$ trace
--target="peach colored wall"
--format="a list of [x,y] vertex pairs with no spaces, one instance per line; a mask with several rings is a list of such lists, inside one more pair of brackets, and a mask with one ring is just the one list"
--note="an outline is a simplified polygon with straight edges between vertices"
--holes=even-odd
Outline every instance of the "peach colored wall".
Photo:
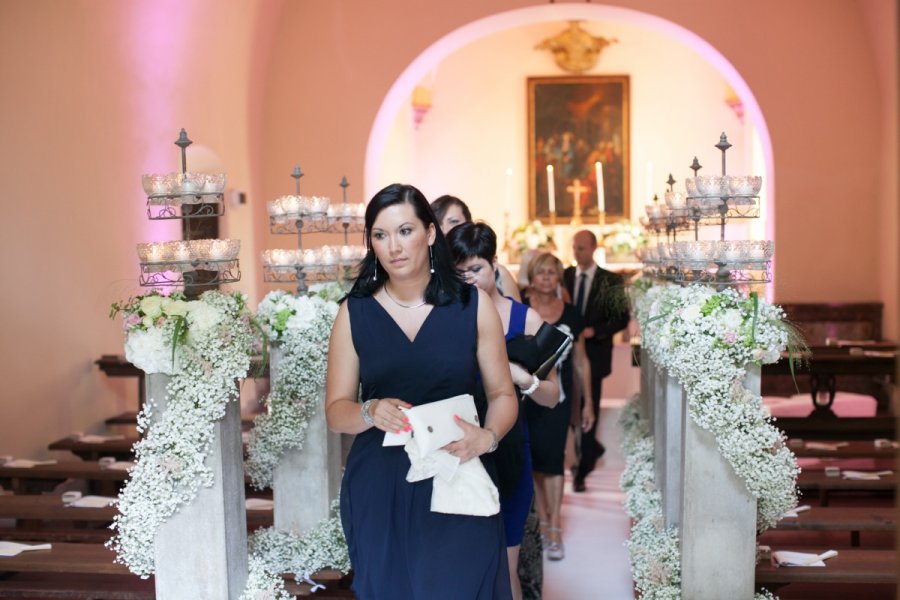
[[[340,176],[349,176],[353,199],[361,198],[366,145],[375,114],[390,86],[415,57],[444,35],[484,16],[537,4],[526,0],[459,0],[454,2],[314,0],[247,2],[240,0],[71,0],[64,2],[3,1],[0,5],[0,107],[2,206],[0,237],[5,283],[0,308],[3,337],[0,372],[4,386],[0,454],[40,456],[45,442],[77,430],[99,430],[103,417],[134,407],[133,383],[105,378],[91,363],[101,354],[122,351],[120,327],[106,318],[107,304],[137,291],[135,242],[176,236],[173,228],[146,222],[139,177],[143,171],[175,169],[177,150],[171,144],[181,126],[222,160],[232,187],[250,191],[248,206],[230,211],[223,234],[244,238],[242,288],[256,300],[267,289],[256,266],[260,249],[291,243],[266,234],[263,201],[285,193],[294,162],[303,164],[305,190],[337,196]],[[772,133],[778,201],[776,207],[779,300],[896,300],[896,292],[878,279],[890,263],[881,262],[883,248],[896,247],[896,235],[887,226],[879,237],[878,209],[896,201],[896,175],[884,174],[898,163],[888,116],[897,74],[877,68],[869,26],[897,20],[887,3],[858,3],[847,0],[740,1],[734,0],[621,0],[618,5],[655,14],[691,29],[721,51],[751,85]],[[880,25],[877,53],[896,45],[896,28]],[[871,157],[884,147],[884,165]]]
[[[0,102],[0,175],[4,215],[0,220],[0,251],[4,257],[3,292],[0,306],[3,345],[0,351],[0,379],[3,383],[0,454],[42,456],[47,443],[75,431],[99,431],[104,418],[136,407],[136,380],[106,378],[92,362],[102,354],[122,352],[121,326],[107,318],[110,303],[138,292],[135,242],[149,239],[173,239],[180,235],[177,225],[148,222],[140,178],[142,172],[178,169],[178,150],[172,143],[183,125],[193,140],[209,148],[222,160],[232,187],[249,188],[250,99],[259,88],[249,86],[250,72],[265,66],[251,64],[263,55],[251,51],[260,20],[253,4],[162,0],[74,0],[62,2],[6,1],[0,3],[0,81],[4,82]],[[232,211],[224,232],[251,226],[247,207]],[[249,247],[242,254],[254,279]]]
[[[873,157],[883,140],[878,81],[860,5],[845,0],[780,2],[701,1],[676,4],[662,0],[631,0],[614,4],[655,14],[694,31],[724,54],[749,84],[761,106],[773,138],[777,198],[775,212],[778,270],[776,297],[780,301],[879,300],[885,293],[878,281],[881,259],[875,235],[878,219],[880,164]],[[530,4],[505,0],[487,2],[429,3],[426,10],[422,3],[387,0],[367,9],[350,2],[288,4],[278,38],[267,93],[272,100],[268,116],[269,168],[261,179],[271,181],[289,146],[291,154],[308,155],[310,182],[325,192],[331,179],[344,172],[358,181],[365,152],[366,132],[385,93],[399,74],[434,41],[477,18]]]

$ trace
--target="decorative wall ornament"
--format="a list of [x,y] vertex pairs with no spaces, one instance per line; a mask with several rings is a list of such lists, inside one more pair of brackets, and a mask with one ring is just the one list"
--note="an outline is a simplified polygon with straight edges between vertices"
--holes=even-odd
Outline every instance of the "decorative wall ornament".
[[571,20],[568,28],[555,36],[545,39],[534,48],[538,50],[549,50],[552,54],[557,65],[566,72],[580,74],[594,67],[603,49],[614,43],[618,43],[617,39],[610,39],[599,36],[594,36],[579,26],[580,20]]

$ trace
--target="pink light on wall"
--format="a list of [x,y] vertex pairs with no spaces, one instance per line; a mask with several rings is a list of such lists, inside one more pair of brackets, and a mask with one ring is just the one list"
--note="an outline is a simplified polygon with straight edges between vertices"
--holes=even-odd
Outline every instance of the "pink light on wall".
[[[187,67],[192,42],[198,38],[191,35],[191,28],[199,24],[197,17],[206,7],[204,2],[184,2],[180,0],[140,0],[128,4],[127,23],[123,24],[127,32],[122,38],[123,53],[132,65],[134,76],[129,98],[134,116],[130,133],[131,143],[140,148],[138,170],[134,174],[134,202],[138,203],[143,193],[140,180],[141,173],[164,173],[180,169],[179,149],[174,145],[181,127],[189,128],[189,124],[181,123],[180,108],[182,94],[190,89],[190,71]],[[143,209],[134,213],[140,221],[135,230],[141,241],[159,241],[180,239],[180,221],[149,221]]]
[[[765,166],[764,179],[768,218],[765,224],[766,237],[774,240],[774,163],[771,136],[760,106],[746,82],[736,69],[718,50],[697,34],[675,23],[648,13],[625,8],[588,3],[568,4],[546,4],[504,12],[474,21],[448,34],[435,42],[412,61],[400,75],[387,93],[372,125],[367,146],[364,173],[364,195],[368,196],[375,192],[384,148],[396,116],[421,80],[447,57],[466,45],[501,31],[537,23],[576,20],[619,22],[641,27],[664,35],[694,50],[724,78],[743,105],[743,118],[749,118],[757,130]],[[770,300],[774,289],[771,284],[767,286],[766,295]],[[772,276],[775,269],[773,259]]]

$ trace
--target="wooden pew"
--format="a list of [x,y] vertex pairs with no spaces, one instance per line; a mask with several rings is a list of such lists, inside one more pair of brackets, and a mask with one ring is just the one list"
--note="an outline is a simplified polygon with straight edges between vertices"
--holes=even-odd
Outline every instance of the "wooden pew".
[[[92,492],[101,495],[117,495],[119,486],[130,477],[127,471],[102,467],[96,462],[74,460],[72,461],[61,461],[53,465],[41,465],[29,468],[11,467],[0,465],[0,484],[8,487],[18,495],[34,494],[50,491],[59,483],[68,479],[81,479],[91,482],[97,482],[97,485],[91,485]],[[245,481],[248,497],[260,497],[271,498],[271,490],[260,492],[249,488],[250,476],[245,474]],[[112,485],[98,485],[106,482]]]
[[132,448],[139,438],[133,435],[127,435],[123,438],[98,442],[85,442],[73,437],[62,438],[48,445],[48,450],[69,451],[86,461],[95,461],[106,456],[111,456],[119,460],[133,460]]
[[895,531],[896,527],[895,515],[897,511],[892,507],[817,507],[813,506],[810,510],[798,513],[798,517],[787,517],[778,522],[774,530],[779,531],[849,531],[851,535],[851,546],[858,547],[860,543],[860,531]]
[[[14,557],[0,557],[0,572],[53,574],[53,578],[46,578],[42,597],[73,598],[107,598],[150,599],[153,595],[144,595],[147,589],[152,590],[152,580],[142,580],[131,574],[124,565],[114,563],[115,554],[100,544],[76,544],[58,543],[53,545],[52,549],[26,552]],[[315,597],[326,599],[354,597],[348,589],[350,578],[332,570],[323,570],[313,575],[313,580],[326,584],[326,590],[315,593]],[[57,592],[65,592],[65,579],[58,576],[80,574],[94,576],[85,579],[82,594],[89,592],[93,595],[52,595]],[[14,576],[0,579],[0,596],[12,597],[13,591],[29,587]],[[118,588],[129,587],[128,579],[138,582],[145,581],[144,585],[135,583],[134,596],[113,596],[104,594],[104,587],[111,581]],[[300,596],[309,596],[309,585],[288,580],[287,585],[290,593]],[[39,597],[19,595],[15,597]]]
[[821,506],[828,506],[829,494],[836,492],[878,492],[892,495],[897,486],[897,477],[896,473],[882,477],[877,480],[865,480],[845,479],[841,476],[833,477],[828,476],[822,471],[804,471],[798,476],[797,485],[801,492],[817,492]]
[[11,488],[18,495],[38,493],[52,490],[59,483],[68,479],[82,479],[91,483],[91,492],[100,495],[116,495],[120,486],[129,476],[127,472],[123,470],[102,468],[97,462],[74,460],[70,461],[61,461],[52,465],[40,465],[28,468],[14,467],[0,465],[0,483]]
[[834,458],[838,459],[859,458],[869,458],[896,459],[897,449],[890,447],[876,447],[873,440],[866,441],[860,440],[849,441],[845,440],[815,440],[819,442],[833,445],[844,444],[833,450],[814,447],[810,448],[805,443],[801,446],[788,440],[788,448],[799,458]]
[[830,417],[809,416],[805,417],[779,417],[774,420],[774,425],[785,432],[789,438],[799,438],[807,440],[831,440],[835,439],[869,441],[879,438],[895,439],[896,425],[895,416],[854,417]]
[[[0,518],[42,521],[104,522],[110,523],[117,513],[117,509],[114,505],[98,508],[85,508],[66,506],[62,501],[61,497],[56,495],[44,495],[40,496],[28,495],[21,496],[15,495],[0,496]],[[247,509],[247,522],[257,526],[271,525],[273,517],[273,510]]]
[[[869,550],[853,548],[838,549],[839,555],[825,561],[826,567],[774,567],[769,561],[760,561],[756,568],[756,586],[764,586],[773,591],[785,584],[806,582],[810,583],[897,584],[896,553],[891,550]],[[785,547],[772,550],[788,550],[816,554],[824,551],[824,548],[803,548]],[[860,597],[865,596],[861,589]]]

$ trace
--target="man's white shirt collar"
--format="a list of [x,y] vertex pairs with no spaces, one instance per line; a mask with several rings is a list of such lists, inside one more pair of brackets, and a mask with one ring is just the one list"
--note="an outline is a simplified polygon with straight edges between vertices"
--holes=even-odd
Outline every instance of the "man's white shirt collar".
[[580,266],[576,265],[576,279],[583,273],[587,275],[588,279],[592,279],[597,269],[597,265],[593,263],[590,267],[583,271]]

